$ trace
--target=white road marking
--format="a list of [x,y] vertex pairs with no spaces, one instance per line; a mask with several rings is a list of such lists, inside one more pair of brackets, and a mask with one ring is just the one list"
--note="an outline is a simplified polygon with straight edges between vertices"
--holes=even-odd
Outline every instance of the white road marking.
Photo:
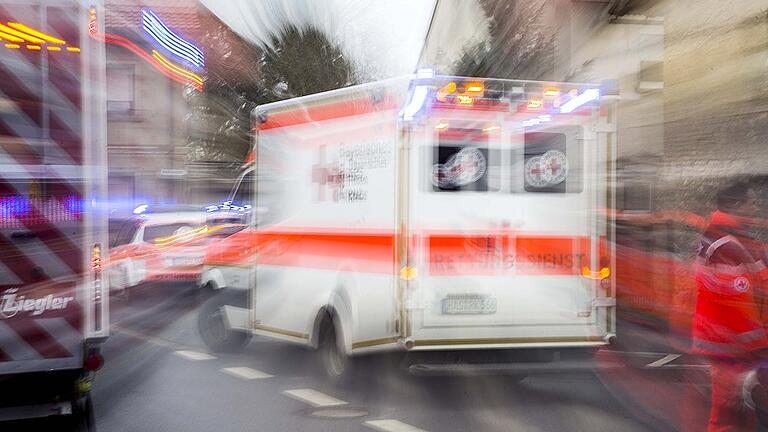
[[283,393],[290,397],[306,403],[314,407],[323,407],[344,405],[348,403],[312,389],[295,389],[293,390],[285,390]]
[[264,372],[254,369],[247,367],[231,367],[229,368],[222,368],[221,371],[232,376],[242,379],[247,380],[260,379],[269,378],[273,377],[273,376]]
[[651,368],[657,368],[665,365],[675,360],[680,357],[681,357],[681,354],[669,354],[664,357],[646,365],[646,367]]
[[402,422],[398,420],[392,419],[384,419],[380,420],[365,421],[363,424],[368,427],[382,432],[427,432],[424,430],[416,427]]
[[215,359],[217,358],[209,354],[200,352],[183,350],[175,351],[176,355],[186,359],[194,361],[209,360]]

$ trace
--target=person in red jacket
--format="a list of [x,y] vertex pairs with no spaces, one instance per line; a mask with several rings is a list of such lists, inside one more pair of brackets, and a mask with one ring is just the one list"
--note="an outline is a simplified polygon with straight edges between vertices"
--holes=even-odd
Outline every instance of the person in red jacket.
[[747,431],[756,429],[756,414],[747,408],[742,398],[742,387],[745,375],[757,367],[757,354],[768,347],[768,335],[765,328],[764,295],[763,288],[766,271],[766,256],[763,244],[751,236],[743,221],[756,213],[754,193],[747,183],[734,183],[721,189],[717,197],[717,210],[711,215],[710,222],[701,239],[697,256],[696,280],[697,294],[693,332],[693,351],[709,359],[711,383],[711,403],[708,431]]

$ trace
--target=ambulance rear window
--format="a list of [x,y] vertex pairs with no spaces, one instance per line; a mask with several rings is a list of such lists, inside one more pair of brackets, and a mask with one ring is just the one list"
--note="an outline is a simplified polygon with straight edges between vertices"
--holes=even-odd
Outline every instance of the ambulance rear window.
[[[524,153],[518,163],[523,163],[523,188],[525,192],[552,193],[581,192],[582,188],[581,147],[572,130],[559,132],[529,132],[524,134]],[[513,160],[519,158],[519,154],[512,154]],[[515,190],[519,188],[514,185],[511,189]]]
[[429,173],[433,191],[440,192],[475,191],[479,192],[499,190],[499,179],[498,151],[488,148],[489,139],[488,134],[479,129],[446,129],[438,133],[438,145],[433,148],[432,166]]

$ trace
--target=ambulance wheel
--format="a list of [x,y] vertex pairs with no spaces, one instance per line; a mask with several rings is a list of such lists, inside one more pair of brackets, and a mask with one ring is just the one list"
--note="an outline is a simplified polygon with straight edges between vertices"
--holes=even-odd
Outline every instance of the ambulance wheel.
[[336,324],[332,318],[328,317],[323,323],[320,331],[319,350],[319,362],[322,367],[322,371],[327,378],[336,383],[350,383],[353,379],[360,369],[358,359],[350,356],[345,352],[341,336]]
[[246,307],[247,297],[234,293],[223,292],[211,298],[202,306],[198,316],[198,330],[202,340],[208,348],[215,352],[233,352],[241,349],[251,340],[251,334],[247,332],[228,329],[226,323],[224,313],[223,306],[228,305]]
[[90,432],[96,430],[95,425],[94,412],[92,402],[90,395],[88,395],[72,402],[72,415],[71,413],[72,430],[79,432]]

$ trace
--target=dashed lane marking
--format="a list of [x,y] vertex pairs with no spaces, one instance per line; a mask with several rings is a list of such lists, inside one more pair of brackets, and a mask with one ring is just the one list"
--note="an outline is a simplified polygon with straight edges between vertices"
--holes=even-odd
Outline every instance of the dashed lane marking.
[[424,430],[394,419],[382,419],[378,420],[366,421],[362,424],[372,429],[383,432],[427,432]]
[[261,379],[270,378],[274,376],[261,371],[247,367],[231,367],[229,368],[222,368],[221,371],[222,372],[235,377],[246,380]]
[[216,357],[206,353],[193,351],[183,350],[179,350],[174,352],[176,355],[188,360],[196,361],[209,360],[216,359]]
[[308,404],[314,407],[324,407],[344,405],[348,403],[312,389],[294,389],[284,391],[283,393],[290,397]]
[[681,357],[681,354],[668,354],[662,358],[650,363],[645,366],[648,368],[656,368],[661,367]]

